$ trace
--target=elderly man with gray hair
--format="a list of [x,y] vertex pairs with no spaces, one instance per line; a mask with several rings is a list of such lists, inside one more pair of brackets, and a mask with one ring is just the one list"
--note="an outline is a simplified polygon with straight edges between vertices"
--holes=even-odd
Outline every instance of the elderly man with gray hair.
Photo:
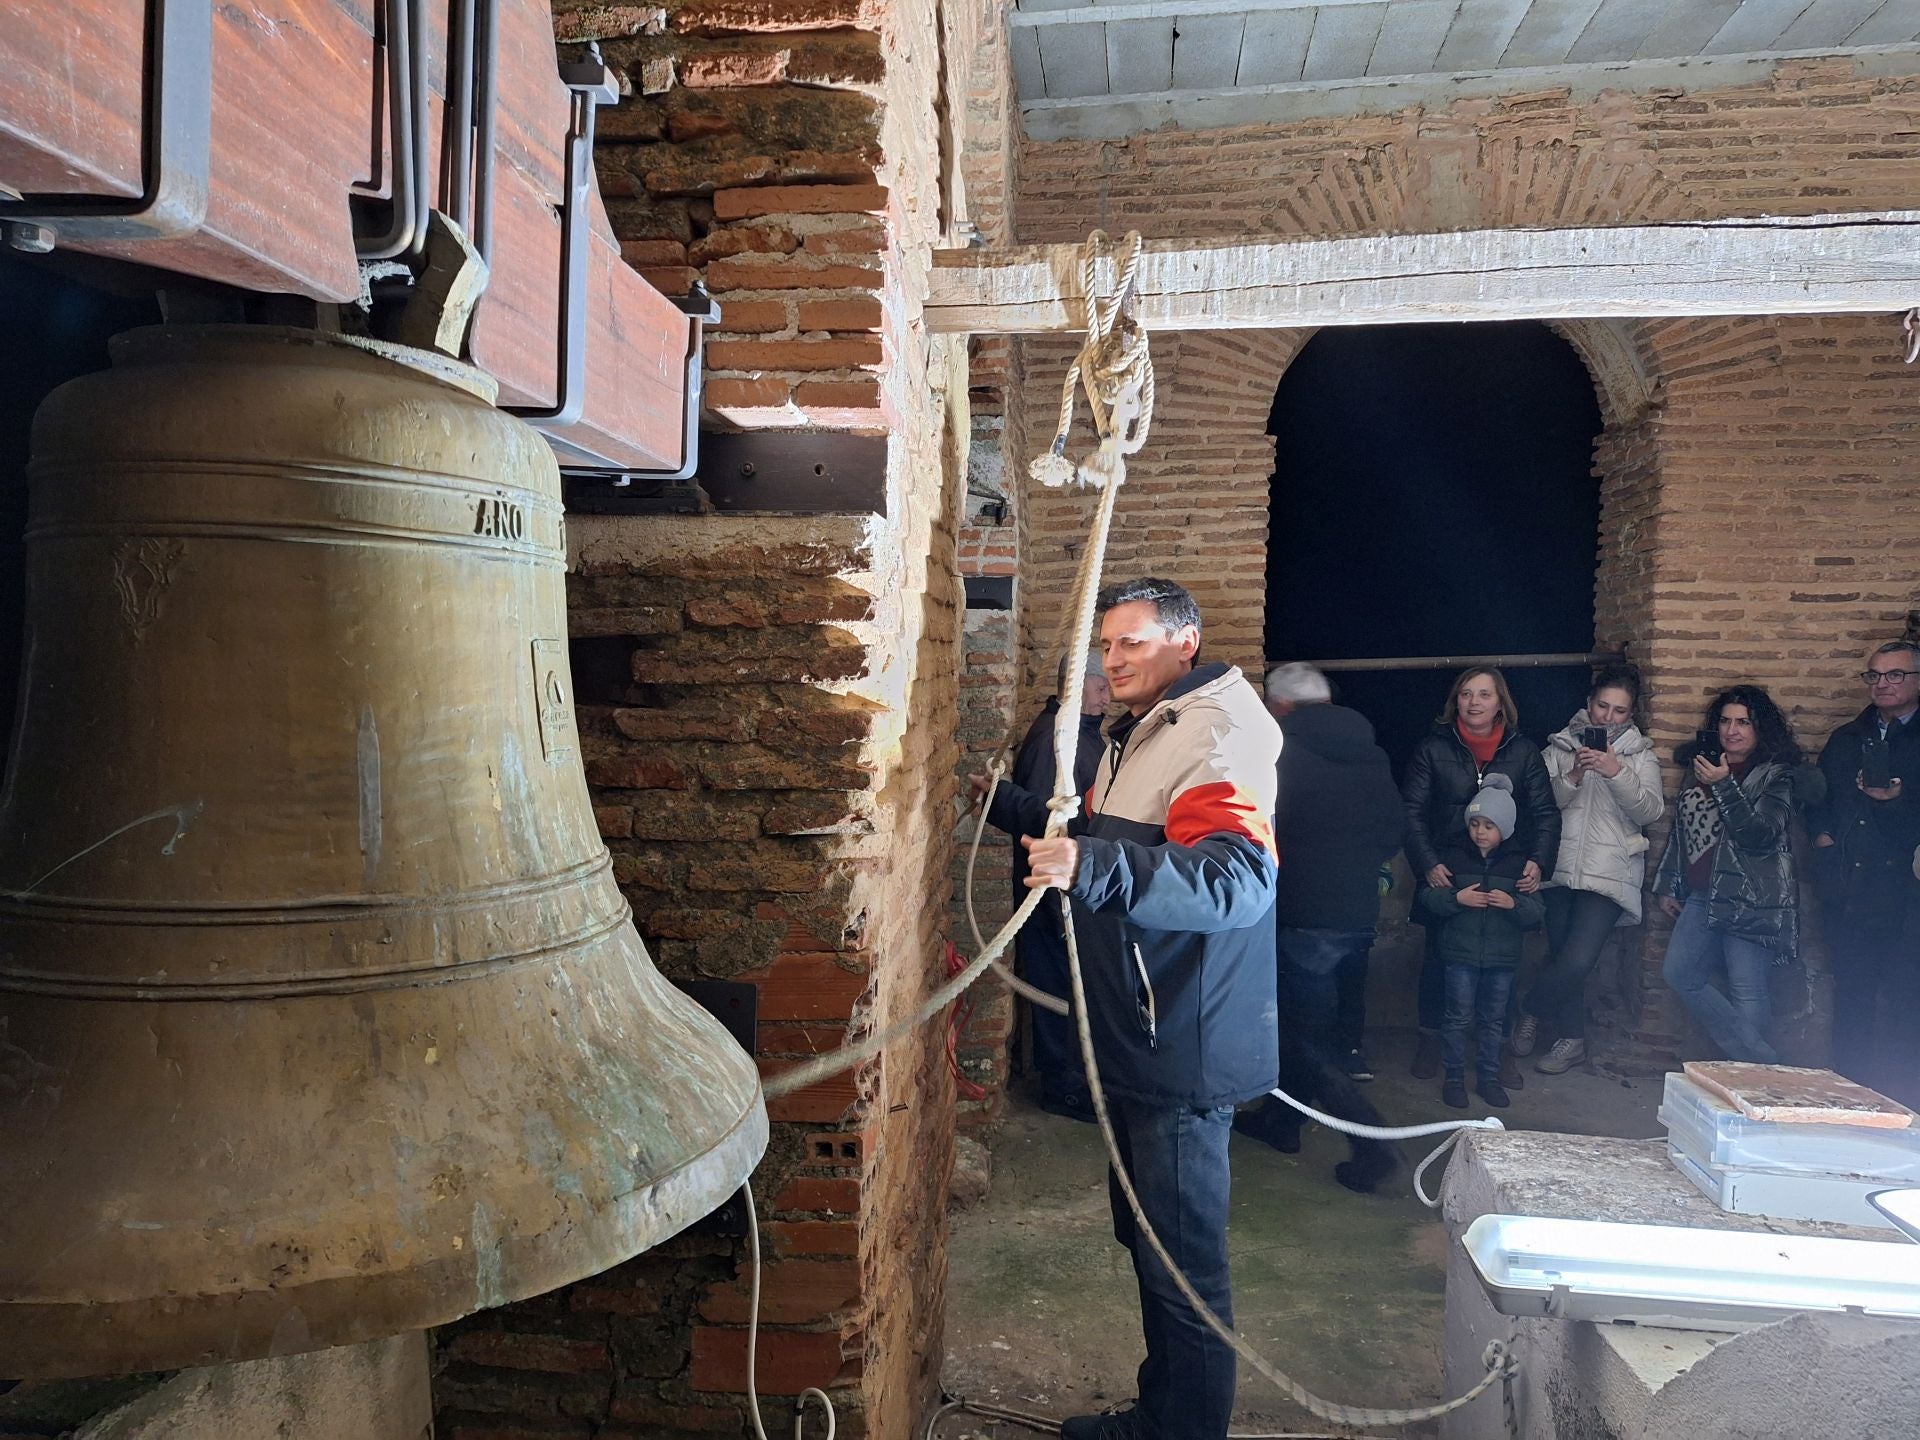
[[1362,1049],[1367,964],[1377,922],[1381,868],[1400,849],[1405,827],[1404,811],[1386,754],[1375,742],[1372,724],[1357,711],[1334,704],[1327,675],[1310,665],[1297,662],[1274,667],[1265,681],[1268,708],[1280,722],[1284,741],[1278,768],[1276,835],[1281,862],[1276,907],[1282,1007],[1294,1020],[1323,1041],[1353,1079],[1370,1080],[1373,1076]]

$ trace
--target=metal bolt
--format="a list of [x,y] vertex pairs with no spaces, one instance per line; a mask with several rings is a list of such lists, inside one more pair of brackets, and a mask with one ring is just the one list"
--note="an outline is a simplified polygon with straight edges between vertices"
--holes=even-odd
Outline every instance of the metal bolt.
[[740,473],[743,478],[753,478],[757,473],[757,467],[755,463],[751,462],[744,462],[740,468]]
[[26,253],[43,254],[55,250],[58,234],[51,226],[31,221],[7,221],[0,224],[4,229],[6,242],[10,248]]

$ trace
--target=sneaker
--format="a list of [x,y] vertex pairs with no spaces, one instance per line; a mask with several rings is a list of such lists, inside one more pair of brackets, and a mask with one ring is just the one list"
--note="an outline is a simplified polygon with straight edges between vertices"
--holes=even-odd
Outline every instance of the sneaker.
[[1411,1063],[1411,1074],[1416,1078],[1432,1078],[1439,1073],[1441,1043],[1439,1034],[1420,1033],[1415,1055]]
[[1344,1057],[1342,1063],[1345,1072],[1350,1079],[1359,1082],[1372,1082],[1376,1077],[1368,1060],[1360,1049],[1356,1048],[1349,1051]]
[[1587,1052],[1584,1039],[1574,1038],[1564,1038],[1555,1042],[1535,1065],[1539,1073],[1550,1075],[1562,1074],[1585,1061]]
[[1539,1035],[1539,1019],[1529,1014],[1523,1014],[1515,1025],[1511,1040],[1511,1047],[1514,1055],[1524,1057],[1530,1055],[1536,1047]]
[[1498,1078],[1501,1085],[1510,1090],[1524,1089],[1525,1082],[1516,1058],[1511,1051],[1502,1051]]
[[1443,1083],[1442,1094],[1443,1102],[1450,1107],[1463,1110],[1468,1108],[1468,1097],[1464,1077],[1459,1075],[1449,1075]]
[[1492,1077],[1484,1076],[1479,1078],[1476,1087],[1476,1094],[1493,1108],[1506,1108],[1510,1103],[1510,1097],[1499,1079]]
[[1043,1088],[1039,1103],[1043,1112],[1085,1123],[1094,1123],[1097,1118],[1093,1108],[1090,1092],[1085,1090]]
[[1062,1422],[1059,1432],[1063,1440],[1154,1440],[1158,1433],[1145,1419],[1137,1407],[1137,1401],[1130,1401],[1098,1414],[1072,1417]]

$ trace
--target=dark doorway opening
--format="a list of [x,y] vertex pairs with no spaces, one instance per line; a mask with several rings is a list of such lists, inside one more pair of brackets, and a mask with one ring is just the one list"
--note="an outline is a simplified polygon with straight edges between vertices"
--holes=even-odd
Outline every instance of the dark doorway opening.
[[[1278,388],[1268,430],[1276,437],[1267,573],[1266,654],[1270,661],[1448,655],[1586,652],[1593,644],[1599,501],[1591,454],[1602,423],[1590,376],[1575,350],[1541,323],[1328,328],[1315,336],[1288,368]],[[1368,715],[1398,769],[1442,706],[1449,674],[1425,671],[1335,673],[1336,698]],[[1585,696],[1585,668],[1509,669],[1524,732],[1538,739],[1563,725]]]

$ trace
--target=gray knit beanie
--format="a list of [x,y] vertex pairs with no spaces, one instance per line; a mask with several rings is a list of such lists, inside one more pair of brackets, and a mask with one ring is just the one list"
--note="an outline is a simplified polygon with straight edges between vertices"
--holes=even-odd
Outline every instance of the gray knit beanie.
[[1492,773],[1483,779],[1480,790],[1466,807],[1465,814],[1467,820],[1478,817],[1491,821],[1498,829],[1503,840],[1512,837],[1516,828],[1517,811],[1512,782],[1507,776]]

